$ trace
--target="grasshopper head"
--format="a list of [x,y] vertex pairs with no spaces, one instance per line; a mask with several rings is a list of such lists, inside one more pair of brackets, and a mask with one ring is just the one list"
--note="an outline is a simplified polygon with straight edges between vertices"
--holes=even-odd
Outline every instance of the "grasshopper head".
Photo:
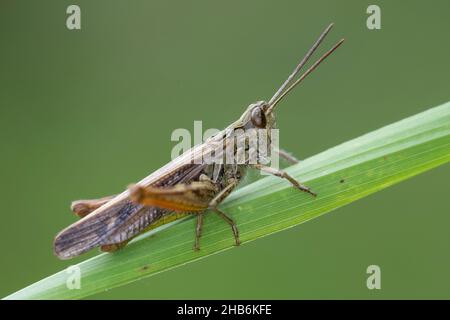
[[265,101],[258,101],[249,105],[244,113],[241,117],[239,121],[244,129],[267,129],[269,130],[275,126],[275,118],[273,112],[267,112],[269,109],[269,104]]

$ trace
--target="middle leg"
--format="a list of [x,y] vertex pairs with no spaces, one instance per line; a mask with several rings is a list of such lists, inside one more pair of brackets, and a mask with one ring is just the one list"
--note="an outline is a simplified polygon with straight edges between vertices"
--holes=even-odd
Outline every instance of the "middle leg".
[[230,225],[235,239],[235,244],[236,246],[240,245],[239,233],[235,221],[217,207],[233,190],[237,186],[238,182],[236,179],[232,179],[226,187],[212,200],[209,205],[209,209],[213,211],[226,222]]

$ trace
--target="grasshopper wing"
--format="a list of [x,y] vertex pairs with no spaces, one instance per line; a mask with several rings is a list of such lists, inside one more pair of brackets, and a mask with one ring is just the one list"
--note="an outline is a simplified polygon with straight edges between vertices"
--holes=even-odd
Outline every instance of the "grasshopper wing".
[[94,211],[92,215],[89,215],[63,230],[56,236],[54,243],[54,251],[57,256],[62,259],[68,259],[81,254],[93,248],[103,244],[103,239],[119,227],[123,225],[127,220],[143,211],[143,207],[139,205],[135,205],[119,195],[122,199],[111,199],[112,205],[107,204]]
[[[145,230],[147,226],[159,219],[168,211],[160,208],[132,203],[129,198],[129,191],[127,190],[114,198],[90,214],[63,230],[55,237],[54,244],[54,253],[61,259],[69,259],[88,251],[97,246],[125,241]],[[181,182],[187,182],[191,180],[196,179],[204,168],[204,165],[187,164],[179,167],[175,170],[162,174],[161,169],[138,183],[141,185],[151,185],[158,187],[171,186]]]

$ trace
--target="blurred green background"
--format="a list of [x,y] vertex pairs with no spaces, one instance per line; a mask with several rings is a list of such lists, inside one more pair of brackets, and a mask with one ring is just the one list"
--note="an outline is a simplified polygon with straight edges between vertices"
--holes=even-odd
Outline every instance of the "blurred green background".
[[[118,192],[170,160],[170,152],[175,143],[169,140],[174,128],[193,128],[193,120],[203,120],[204,128],[222,128],[238,117],[249,103],[270,97],[327,24],[334,21],[336,26],[322,48],[322,52],[343,36],[346,43],[278,108],[281,145],[303,159],[335,145],[449,100],[450,49],[448,13],[450,1],[253,1],[80,1],[41,1],[2,1],[0,8],[0,116],[1,152],[0,293],[1,297],[97,253],[93,252],[71,261],[60,261],[52,255],[52,240],[58,231],[76,220],[69,210],[70,200],[99,197]],[[450,173],[447,165],[414,178],[308,223],[188,265],[94,296],[98,299],[124,298],[223,299],[382,298],[450,298],[450,217],[448,209],[448,184]],[[82,9],[82,31],[68,31],[65,24],[67,5],[77,3]],[[366,267],[372,264],[380,265],[382,274],[382,290],[368,290],[366,286]],[[382,30],[370,31],[366,26],[368,4],[378,4],[382,11]]]

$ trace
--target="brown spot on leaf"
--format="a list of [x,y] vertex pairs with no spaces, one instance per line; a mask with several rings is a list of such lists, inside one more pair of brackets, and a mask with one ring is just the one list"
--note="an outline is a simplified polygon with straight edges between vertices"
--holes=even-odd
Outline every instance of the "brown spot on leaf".
[[147,264],[139,268],[139,271],[142,272],[149,270],[150,266]]

